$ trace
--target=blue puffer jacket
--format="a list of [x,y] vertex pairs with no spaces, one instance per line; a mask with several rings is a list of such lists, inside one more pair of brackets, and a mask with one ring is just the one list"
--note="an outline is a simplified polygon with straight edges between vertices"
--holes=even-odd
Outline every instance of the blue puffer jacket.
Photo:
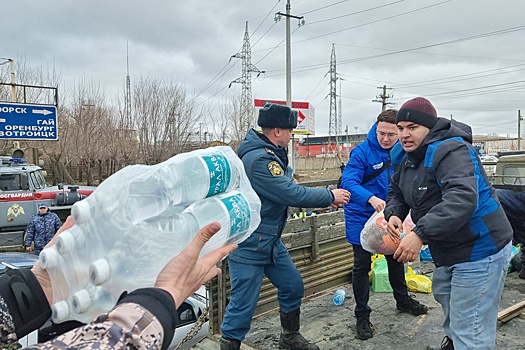
[[488,179],[472,145],[472,133],[469,126],[454,120],[450,121],[444,118],[438,118],[436,125],[432,128],[420,147],[407,154],[399,143],[391,151],[391,157],[395,172],[391,180],[387,203],[384,213],[387,221],[393,214],[403,220],[410,210],[411,216],[416,226],[413,230],[423,241],[428,243],[435,264],[439,266],[451,266],[458,263],[480,260],[498,252],[512,240],[512,229],[499,202],[495,191]]
[[42,250],[47,243],[51,240],[57,231],[62,225],[62,224],[58,216],[54,213],[49,211],[46,214],[42,215],[40,213],[33,215],[27,228],[25,243],[25,246],[30,246],[34,240],[34,244],[35,250]]
[[386,201],[388,190],[388,184],[389,178],[393,173],[393,167],[391,165],[377,176],[365,183],[361,184],[365,177],[372,174],[383,166],[388,161],[389,155],[389,150],[381,147],[377,139],[376,131],[377,123],[375,123],[369,132],[365,141],[353,149],[349,160],[344,170],[340,187],[351,192],[351,198],[348,204],[344,206],[346,231],[346,236],[349,243],[360,245],[360,234],[366,222],[375,211],[373,207],[368,203],[370,197],[375,196]]
[[271,263],[274,256],[286,249],[280,238],[288,216],[288,206],[305,207],[328,207],[334,200],[331,190],[323,188],[312,188],[299,185],[292,181],[292,170],[288,165],[287,151],[283,148],[274,145],[263,135],[252,129],[248,133],[245,139],[239,147],[238,153],[243,162],[245,170],[253,188],[260,198],[261,202],[261,223],[253,234],[238,246],[236,250],[229,255],[229,259],[241,263],[257,265],[263,265]]

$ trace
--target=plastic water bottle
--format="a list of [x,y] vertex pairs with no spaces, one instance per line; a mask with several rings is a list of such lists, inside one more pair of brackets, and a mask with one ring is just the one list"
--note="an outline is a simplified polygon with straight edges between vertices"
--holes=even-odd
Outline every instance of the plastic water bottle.
[[[75,203],[71,211],[76,225],[57,236],[57,244],[42,251],[40,257],[41,265],[49,273],[53,289],[52,318],[55,323],[73,320],[88,322],[114,306],[122,292],[153,286],[160,271],[166,263],[183,250],[203,226],[215,221],[221,223],[221,228],[203,248],[201,256],[229,243],[240,243],[250,235],[260,223],[260,200],[250,184],[241,161],[229,147],[214,147],[176,156],[165,162],[151,166],[133,166],[124,168],[107,179],[87,198]],[[174,165],[199,167],[206,176],[184,175],[183,171],[176,174]],[[210,171],[210,164],[214,164],[216,171]],[[225,168],[233,169],[229,175]],[[199,185],[206,178],[205,186]],[[174,161],[178,157],[185,161]],[[197,181],[190,185],[190,180]]]
[[[99,209],[101,205],[109,211],[114,211],[116,203],[125,207],[123,220],[130,220],[135,223],[157,215],[169,208],[181,205],[186,206],[198,200],[238,188],[241,176],[244,171],[243,165],[231,148],[224,145],[177,155],[161,163],[154,165],[135,165],[129,166],[112,175],[112,181],[105,181],[98,187],[112,195],[107,197],[101,196],[95,200],[88,201],[91,207]],[[82,208],[84,219],[89,220],[87,208]],[[127,199],[123,203],[114,199],[124,197]]]
[[334,305],[338,306],[342,305],[346,297],[346,292],[344,288],[341,288],[337,289],[333,296],[333,301]]

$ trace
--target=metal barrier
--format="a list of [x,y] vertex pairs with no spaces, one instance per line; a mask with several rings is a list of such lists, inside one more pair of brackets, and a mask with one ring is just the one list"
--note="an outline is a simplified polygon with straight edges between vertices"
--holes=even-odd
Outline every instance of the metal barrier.
[[[303,279],[305,287],[305,295],[309,296],[318,293],[349,281],[353,265],[353,255],[351,246],[346,240],[343,209],[337,211],[321,214],[300,219],[290,219],[283,232],[282,240],[289,252]],[[222,274],[208,283],[211,309],[210,314],[210,330],[212,334],[219,333],[229,296],[230,287],[227,260],[223,260],[222,265]],[[269,311],[278,307],[276,289],[265,276],[260,292],[259,290],[259,299],[255,313],[256,316]]]

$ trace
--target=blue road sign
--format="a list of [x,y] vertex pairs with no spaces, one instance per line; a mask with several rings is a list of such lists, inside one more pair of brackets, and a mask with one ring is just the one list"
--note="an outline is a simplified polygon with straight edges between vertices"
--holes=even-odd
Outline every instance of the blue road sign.
[[36,105],[13,103],[8,103],[0,102],[0,139],[14,139],[37,140],[58,140],[57,115],[56,106],[48,105]]

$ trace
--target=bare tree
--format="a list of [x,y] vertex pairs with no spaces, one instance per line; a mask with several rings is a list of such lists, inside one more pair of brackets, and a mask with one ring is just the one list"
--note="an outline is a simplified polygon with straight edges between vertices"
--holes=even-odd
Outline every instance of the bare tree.
[[191,133],[200,117],[195,114],[194,102],[188,101],[183,87],[174,83],[148,78],[143,78],[134,84],[133,105],[133,114],[138,135],[139,149],[143,163],[152,164],[160,162],[176,154],[186,150]]
[[81,167],[86,172],[87,184],[91,185],[95,184],[94,177],[94,168],[100,159],[109,156],[105,148],[112,136],[113,127],[111,120],[109,107],[105,106],[105,100],[104,93],[98,84],[90,80],[84,78],[75,87],[72,93],[73,104],[71,118],[72,120],[70,126],[75,134],[73,142],[74,152],[76,152],[76,159]]
[[219,106],[219,114],[212,117],[216,133],[221,141],[230,144],[232,148],[236,150],[246,135],[249,129],[246,118],[241,116],[240,107],[241,109],[241,101],[239,96],[233,96],[225,103]]

